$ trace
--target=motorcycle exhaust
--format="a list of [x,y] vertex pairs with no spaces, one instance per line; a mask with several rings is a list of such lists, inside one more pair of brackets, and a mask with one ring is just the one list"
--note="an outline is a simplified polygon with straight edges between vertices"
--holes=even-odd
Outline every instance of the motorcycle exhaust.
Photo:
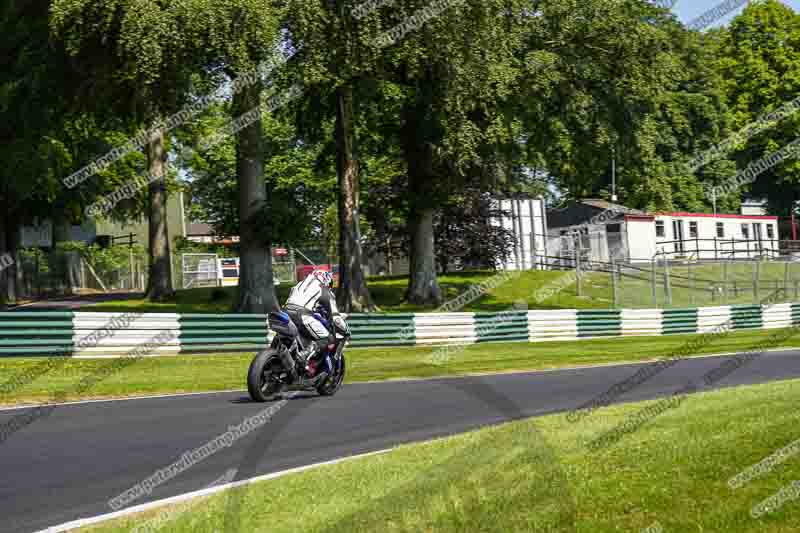
[[298,375],[296,369],[295,361],[289,352],[289,350],[283,349],[279,353],[283,363],[286,368],[289,372],[292,378],[292,382],[296,382],[298,379]]

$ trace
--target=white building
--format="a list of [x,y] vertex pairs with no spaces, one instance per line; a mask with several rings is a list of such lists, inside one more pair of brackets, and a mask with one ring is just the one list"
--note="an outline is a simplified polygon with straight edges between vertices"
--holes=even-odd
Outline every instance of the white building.
[[713,259],[748,259],[763,256],[775,257],[779,255],[778,218],[774,216],[694,213],[675,212],[650,215],[625,215],[626,236],[630,261],[650,261],[657,253],[668,258]]
[[740,210],[742,215],[767,215],[767,201],[762,199],[755,199],[750,198],[744,199],[741,203]]
[[547,235],[547,220],[545,214],[545,204],[542,198],[517,197],[497,200],[499,208],[509,214],[499,219],[493,219],[492,223],[509,230],[513,233],[514,244],[509,260],[497,267],[504,270],[525,270],[542,268],[543,259],[547,256],[547,244],[545,236]]

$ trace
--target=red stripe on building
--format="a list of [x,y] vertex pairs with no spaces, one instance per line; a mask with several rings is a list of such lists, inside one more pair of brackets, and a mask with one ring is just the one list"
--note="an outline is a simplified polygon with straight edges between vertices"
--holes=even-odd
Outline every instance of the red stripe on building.
[[719,214],[715,215],[710,213],[693,213],[675,212],[673,213],[658,213],[657,216],[684,217],[718,218],[743,219],[754,220],[778,220],[778,216],[750,215],[726,214]]

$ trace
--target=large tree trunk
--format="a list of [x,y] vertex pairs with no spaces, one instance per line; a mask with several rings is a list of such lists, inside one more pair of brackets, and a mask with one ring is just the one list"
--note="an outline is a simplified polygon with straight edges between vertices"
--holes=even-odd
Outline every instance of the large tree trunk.
[[409,222],[411,233],[411,247],[412,247],[409,284],[407,298],[410,303],[417,304],[430,304],[439,305],[442,301],[442,293],[437,281],[434,241],[434,223],[435,209],[431,208],[412,209],[413,213]]
[[340,262],[339,273],[339,286],[337,292],[337,302],[343,313],[360,312],[373,310],[362,265],[363,261],[363,254],[359,224],[360,204],[359,164],[355,157],[355,141],[353,102],[353,91],[351,86],[345,85],[338,89],[336,95],[336,104],[337,112],[335,133],[337,149],[337,170],[339,186],[338,207],[340,236],[339,247]]
[[425,305],[439,305],[442,301],[442,295],[437,278],[433,223],[436,210],[434,199],[436,176],[434,171],[433,152],[432,145],[427,140],[430,133],[426,130],[425,115],[427,99],[423,98],[422,104],[404,109],[403,143],[408,172],[409,194],[410,209],[408,223],[410,234],[410,261],[409,284],[405,298],[411,303]]
[[[270,244],[271,236],[264,235],[264,230],[256,226],[254,219],[256,215],[266,205],[267,191],[263,176],[263,155],[261,122],[260,118],[238,132],[236,140],[237,174],[239,193],[240,247],[240,268],[238,298],[234,305],[234,312],[262,314],[278,309],[277,297],[275,293]],[[248,112],[260,106],[261,84],[254,84],[238,92],[234,97],[234,109],[237,116]]]
[[153,301],[164,301],[174,297],[174,292],[172,280],[171,256],[167,222],[167,204],[168,196],[166,186],[166,164],[167,156],[164,145],[164,138],[163,133],[145,146],[149,175],[153,179],[148,186],[149,194],[148,216],[149,244],[149,277],[146,297]]
[[15,250],[16,245],[13,233],[17,228],[12,224],[8,224],[8,220],[9,216],[6,212],[0,214],[0,307],[4,308],[9,305],[15,305],[17,300],[16,285],[16,263],[13,262],[16,256]]
[[62,294],[67,293],[72,294],[72,289],[69,284],[68,279],[69,272],[66,253],[58,249],[58,244],[69,241],[71,227],[70,222],[63,212],[63,207],[56,206],[54,214],[52,218],[53,230],[53,238],[51,256],[51,270],[56,276],[54,281],[56,285],[55,289],[57,293]]

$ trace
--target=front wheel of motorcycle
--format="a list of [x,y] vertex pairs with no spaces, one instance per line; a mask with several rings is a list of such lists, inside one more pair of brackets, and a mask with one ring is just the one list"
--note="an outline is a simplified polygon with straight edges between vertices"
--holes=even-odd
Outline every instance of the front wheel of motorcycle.
[[271,349],[267,349],[258,353],[254,358],[249,367],[247,383],[250,397],[257,402],[266,402],[273,398],[280,389],[280,383],[274,374],[276,368],[281,368],[279,356],[275,350]]
[[343,382],[345,374],[345,357],[343,352],[339,357],[337,365],[335,361],[334,363],[336,367],[333,374],[325,378],[325,380],[316,387],[317,392],[322,396],[333,396],[339,389]]

